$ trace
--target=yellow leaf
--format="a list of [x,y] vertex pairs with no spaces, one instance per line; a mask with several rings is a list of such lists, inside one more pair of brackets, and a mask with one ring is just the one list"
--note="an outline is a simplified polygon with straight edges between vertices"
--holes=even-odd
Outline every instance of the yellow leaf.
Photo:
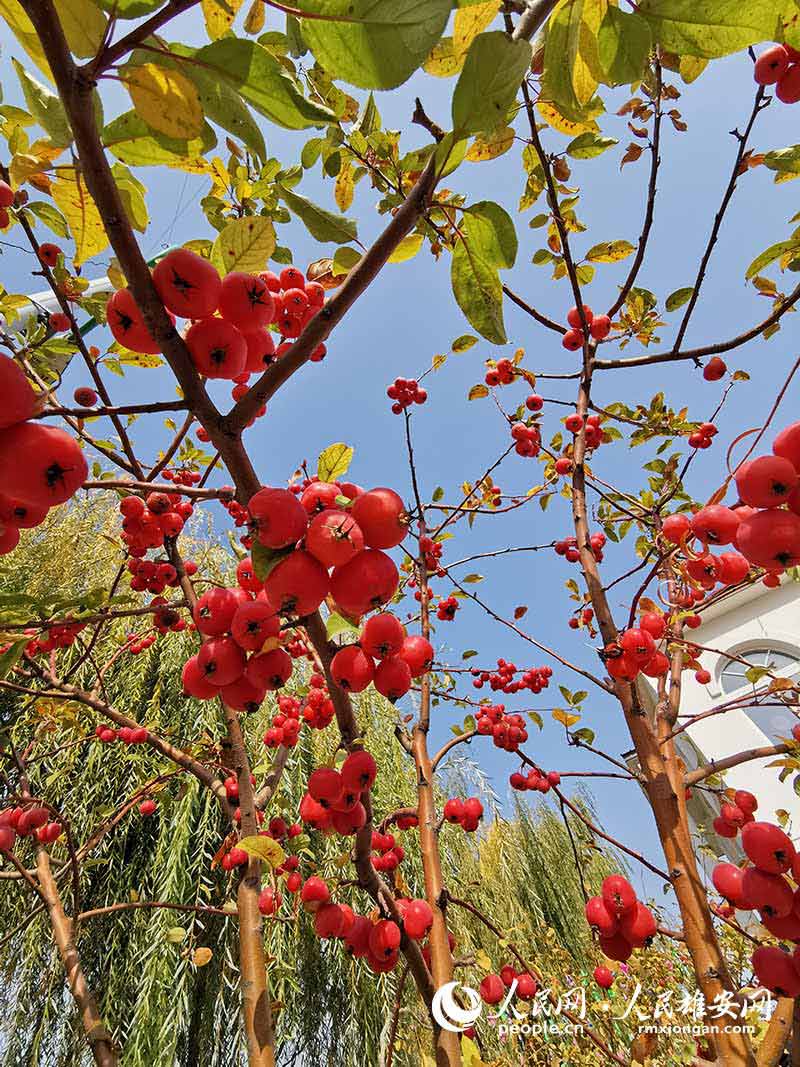
[[620,261],[631,255],[635,250],[634,246],[626,240],[617,240],[610,242],[602,242],[592,247],[586,254],[586,259],[591,262],[602,263],[611,263]]
[[581,19],[577,32],[577,38],[572,70],[572,83],[576,98],[581,106],[587,104],[596,91],[599,78],[602,74],[598,56],[597,35],[608,6],[607,0],[583,0],[581,8]]
[[536,106],[541,115],[550,126],[560,132],[573,137],[582,132],[594,132],[598,130],[597,124],[593,119],[580,122],[570,120],[563,116],[553,104],[540,101]]
[[205,20],[207,32],[212,41],[219,39],[230,30],[235,17],[242,5],[243,0],[202,0],[202,8]]
[[271,837],[259,835],[242,838],[238,843],[238,847],[244,850],[248,855],[253,856],[265,862],[274,869],[280,866],[285,858],[285,854],[279,843]]
[[265,23],[265,5],[263,0],[254,0],[245,18],[243,27],[246,33],[253,35],[261,33],[263,31]]
[[401,240],[387,261],[393,263],[397,263],[406,261],[414,257],[419,251],[422,246],[424,238],[423,234],[409,234]]
[[335,185],[335,200],[337,205],[342,213],[346,212],[352,204],[354,193],[354,176],[352,163],[348,160],[341,168],[337,177]]
[[458,9],[455,16],[454,25],[453,45],[455,53],[462,56],[467,52],[474,38],[488,27],[498,13],[499,7],[497,0],[490,0],[486,2]]
[[492,964],[491,960],[485,951],[479,949],[475,957],[475,963],[484,973],[488,973],[492,971]]
[[19,43],[43,74],[53,83],[53,78],[50,68],[33,25],[31,21],[18,0],[0,0],[0,15],[6,22]]
[[98,52],[104,39],[106,28],[106,15],[90,0],[55,0],[55,4],[70,50],[80,58],[91,58]]
[[266,265],[274,250],[276,242],[272,221],[262,216],[237,219],[227,224],[215,240],[211,254],[211,261],[223,275],[231,271],[253,272],[266,269]]
[[510,126],[498,129],[486,137],[477,136],[466,152],[465,159],[470,162],[478,162],[497,158],[509,150],[514,142],[514,131]]
[[190,140],[201,133],[203,124],[203,113],[198,92],[193,83],[180,72],[160,67],[151,62],[125,69],[122,75],[138,116],[153,129],[169,137],[182,140]]
[[443,37],[434,47],[423,64],[423,69],[432,76],[445,78],[453,76],[460,71],[465,59],[464,54],[456,54],[452,37]]
[[560,708],[554,708],[551,713],[554,720],[569,728],[577,723],[581,717],[580,715],[571,714]]
[[9,165],[12,186],[16,187],[28,180],[35,174],[41,173],[49,168],[51,163],[64,152],[64,148],[54,146],[48,142],[35,142],[26,153],[18,153],[13,156]]
[[213,953],[211,949],[207,947],[197,947],[192,954],[192,962],[198,967],[204,966],[209,963],[213,956]]
[[79,265],[106,248],[109,243],[100,214],[86,187],[83,177],[72,167],[63,167],[58,169],[57,177],[52,187],[52,194],[54,201],[68,222],[75,244],[74,263]]

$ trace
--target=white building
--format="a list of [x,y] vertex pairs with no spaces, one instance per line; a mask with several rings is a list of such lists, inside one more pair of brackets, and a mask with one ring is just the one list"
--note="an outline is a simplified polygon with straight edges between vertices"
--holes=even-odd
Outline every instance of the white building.
[[[800,583],[786,578],[779,588],[768,589],[760,583],[723,595],[717,602],[702,610],[702,626],[686,633],[688,638],[716,652],[704,651],[699,658],[702,666],[712,674],[707,686],[697,682],[692,671],[683,672],[680,716],[696,715],[754,691],[754,684],[745,677],[746,666],[727,657],[738,656],[754,666],[768,666],[773,673],[795,679],[800,675]],[[676,747],[688,770],[746,750],[774,744],[791,737],[792,727],[798,722],[795,706],[742,706],[700,719],[676,737]],[[760,803],[756,818],[778,822],[777,812],[787,812],[792,820],[787,830],[794,838],[800,835],[800,798],[793,785],[799,775],[792,773],[782,783],[779,779],[780,768],[767,766],[778,757],[774,756],[741,764],[724,772],[725,785],[734,789],[746,789],[756,794]],[[715,853],[739,861],[743,856],[738,841],[717,837],[710,826],[719,812],[718,798],[706,791],[694,788],[688,806],[692,822]],[[763,690],[769,679],[756,684]],[[771,697],[769,703],[779,704],[778,697]]]

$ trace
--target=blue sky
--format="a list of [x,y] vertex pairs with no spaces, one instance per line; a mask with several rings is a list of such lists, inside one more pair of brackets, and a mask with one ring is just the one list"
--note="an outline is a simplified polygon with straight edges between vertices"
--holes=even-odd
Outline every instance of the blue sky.
[[[268,413],[249,433],[247,441],[264,483],[282,483],[304,459],[313,465],[319,452],[333,441],[346,441],[357,449],[350,476],[364,486],[389,485],[411,499],[401,419],[391,414],[384,389],[397,376],[416,377],[468,327],[450,293],[448,255],[437,263],[425,249],[412,262],[388,266],[329,340],[326,361],[305,367],[270,404]],[[681,134],[665,121],[658,197],[649,258],[638,282],[664,298],[676,288],[691,284],[736,151],[731,129],[744,126],[753,103],[751,61],[742,54],[714,64],[692,87],[669,75],[683,95],[675,104],[690,128]],[[442,485],[447,502],[458,500],[461,482],[477,478],[507,446],[509,431],[489,400],[467,403],[467,390],[485,374],[484,360],[526,349],[525,365],[538,373],[575,369],[575,356],[564,351],[556,337],[510,306],[505,310],[509,343],[503,351],[482,341],[427,378],[429,402],[414,413],[413,430],[423,494]],[[762,248],[789,235],[788,221],[797,208],[794,184],[773,186],[771,173],[760,167],[745,176],[727,218],[687,340],[695,345],[733,336],[766,316],[770,305],[743,281],[745,268]],[[487,579],[471,589],[507,618],[520,603],[530,608],[520,626],[591,670],[599,667],[590,639],[565,627],[570,607],[563,584],[578,571],[550,552],[502,557],[475,565]],[[619,158],[631,135],[615,112],[629,95],[623,90],[610,94],[602,133],[620,138],[620,145],[595,161],[574,163],[571,184],[582,187],[578,213],[589,229],[573,239],[579,254],[598,241],[626,238],[635,244],[641,227],[648,158],[619,170]],[[689,487],[700,498],[721,482],[726,446],[740,431],[761,422],[795,356],[797,329],[791,314],[781,332],[767,344],[758,340],[730,356],[729,367],[747,369],[753,380],[733,390],[716,444],[695,463]],[[147,256],[192,238],[212,236],[197,203],[208,187],[207,179],[148,169],[138,172],[147,186],[151,226],[142,243]],[[663,388],[676,408],[688,404],[690,418],[707,419],[721,395],[720,383],[706,383],[698,370],[683,364],[599,375],[595,402],[644,401]],[[538,544],[571,532],[567,502],[556,499],[544,516],[535,503],[508,516],[481,519],[446,545],[445,560],[513,545]],[[435,638],[445,661],[458,665],[464,649],[480,649],[474,663],[490,667],[502,655],[523,667],[545,664],[546,658],[467,602],[452,623],[440,623]],[[647,805],[631,783],[591,783],[605,828],[660,862],[660,852]],[[517,266],[503,279],[527,300],[558,320],[573,303],[567,281],[552,282],[549,269],[529,264],[544,232],[526,226],[543,202],[518,220],[520,249]],[[375,94],[386,127],[404,129],[403,150],[425,143],[426,134],[408,123],[418,94],[433,119],[447,128],[452,83],[419,74],[398,91]],[[495,199],[514,215],[523,185],[519,145],[494,163],[463,164],[445,183],[474,200]],[[542,735],[532,727],[528,750],[546,769],[603,769],[564,746],[561,728],[546,715]],[[592,466],[601,477],[624,488],[638,488],[645,476],[639,468],[651,455],[620,442],[597,453]],[[124,380],[108,376],[113,398],[119,403],[172,398],[175,388],[166,372],[129,370]],[[596,730],[599,745],[616,754],[631,746],[614,702],[590,695],[582,724]],[[758,151],[782,147],[794,141],[797,113],[775,101],[758,120],[753,143]],[[611,304],[629,262],[600,266],[584,297],[597,312]],[[496,473],[503,491],[523,492],[541,480],[539,463],[513,455]],[[299,222],[279,229],[279,242],[291,247],[300,268],[334,249],[314,242]],[[41,289],[41,279],[29,279],[32,257],[4,248],[2,280],[9,291]],[[360,238],[368,244],[386,223],[375,211],[376,196],[363,181],[349,214],[358,217]],[[482,741],[471,746],[503,797],[516,761]],[[292,165],[308,136],[266,127],[268,151]],[[579,689],[578,679],[556,669],[550,690],[528,702],[508,697],[507,706],[548,708],[561,702],[556,683]],[[334,211],[333,181],[308,172],[296,190]],[[634,563],[631,542],[607,553],[602,572],[610,579]],[[464,716],[456,707],[440,705],[434,715],[433,745],[449,736],[449,725]],[[144,450],[153,454],[164,442],[158,422],[141,422],[140,439]],[[573,383],[541,383],[543,395],[573,400]],[[545,408],[545,438],[557,430],[565,408]],[[510,410],[527,392],[519,384],[501,391],[500,398]],[[107,119],[127,106],[113,85],[108,96]],[[3,27],[0,38],[5,56],[25,57]],[[564,147],[567,139],[549,130],[543,135],[550,151]],[[797,393],[793,388],[783,405],[783,423],[794,415]],[[69,391],[84,381],[75,364],[66,381]],[[108,261],[101,255],[86,274],[102,274]],[[224,408],[228,387],[215,385],[212,391]],[[18,94],[8,78],[6,101],[18,102]],[[662,333],[666,348],[678,313]],[[193,28],[184,18],[182,39],[192,39]],[[625,603],[625,586],[620,586],[614,607]],[[778,285],[787,290],[794,284],[791,274]]]

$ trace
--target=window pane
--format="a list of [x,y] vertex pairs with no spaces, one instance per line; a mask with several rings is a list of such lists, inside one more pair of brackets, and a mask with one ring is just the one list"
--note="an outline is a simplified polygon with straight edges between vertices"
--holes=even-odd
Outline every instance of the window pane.
[[[776,672],[786,672],[788,668],[797,666],[796,658],[782,651],[767,647],[748,651],[742,654],[742,658],[747,660],[752,666],[767,667]],[[734,662],[725,667],[721,675],[721,681],[723,692],[727,694],[744,687],[752,685],[746,677],[747,667],[740,663]]]

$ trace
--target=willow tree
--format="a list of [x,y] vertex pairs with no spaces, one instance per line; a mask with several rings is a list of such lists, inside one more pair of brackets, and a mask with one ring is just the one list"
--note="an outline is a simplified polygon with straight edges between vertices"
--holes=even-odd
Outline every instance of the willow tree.
[[[707,1025],[689,1062],[777,1064],[788,1040],[800,973],[776,941],[800,941],[788,879],[796,851],[784,829],[755,819],[756,795],[725,788],[724,771],[778,755],[784,777],[799,767],[791,738],[687,770],[675,741],[694,720],[754,704],[796,707],[796,687],[770,666],[744,664],[754,692],[704,708],[682,707],[683,672],[707,684],[702,612],[732,589],[763,581],[771,589],[800,559],[800,429],[785,425],[766,455],[756,454],[797,369],[754,359],[800,298],[800,285],[783,293],[779,273],[798,268],[795,230],[762,251],[757,227],[740,269],[772,308],[753,322],[743,306],[714,317],[723,337],[686,345],[728,209],[756,167],[775,171],[778,186],[798,173],[797,146],[754,152],[751,142],[766,104],[800,98],[800,21],[795,0],[645,0],[625,10],[611,0],[306,0],[299,7],[259,0],[247,11],[225,0],[6,0],[1,11],[27,61],[12,60],[25,106],[4,105],[0,226],[35,255],[35,283],[52,294],[34,303],[6,278],[0,413],[0,549],[11,561],[0,672],[14,726],[4,746],[3,875],[38,920],[22,934],[45,960],[45,915],[91,1055],[102,1066],[165,1055],[194,1062],[214,1033],[241,1035],[250,1067],[335,1049],[343,1025],[351,1055],[473,1063],[497,1038],[478,1018],[482,1003],[564,1015],[590,1057],[625,1064],[651,1052],[647,1037],[563,1007],[568,975],[554,982],[531,950],[538,924],[485,885],[488,857],[502,858],[502,877],[519,887],[538,852],[527,821],[468,846],[484,815],[477,769],[448,788],[448,768],[492,742],[512,760],[511,787],[554,797],[568,847],[581,889],[571,924],[551,894],[546,919],[576,951],[580,898],[608,962],[646,968],[672,940],[693,975],[676,981]],[[391,262],[410,273],[423,246],[449,266],[453,298],[472,329],[451,343],[453,354],[479,347],[486,369],[467,397],[471,422],[509,434],[476,474],[454,458],[448,489],[430,485],[413,433],[429,399],[453,405],[442,354],[424,375],[390,367],[386,419],[404,432],[408,485],[365,490],[347,478],[360,426],[332,427],[333,444],[282,487],[250,430],[279,391],[299,414],[339,324],[365,313],[373,283]],[[682,91],[703,94],[708,63],[738,51],[749,99],[720,172],[721,199],[698,264],[680,266],[690,284],[666,295],[643,288],[640,274],[661,252],[652,243],[662,155],[687,126],[674,103]],[[545,768],[525,744],[545,720],[527,701],[555,679],[567,708],[554,708],[555,727],[604,774],[648,804],[662,861],[609,837],[555,769]],[[533,579],[552,551],[576,568],[566,584],[571,629],[597,643],[597,659],[542,638],[524,605],[500,605],[462,565],[518,551]],[[47,560],[48,511],[84,491],[91,502],[110,490],[120,497],[114,535],[88,505],[98,584],[14,578],[21,526]],[[586,236],[575,178],[608,151],[642,170],[642,218],[627,237]],[[211,184],[191,219],[191,240],[150,264],[141,252],[151,198],[169,192],[169,170],[205,175]],[[713,903],[686,804],[691,790],[709,791],[718,837],[740,840],[751,865],[715,869],[713,883],[728,903]],[[665,925],[619,870],[591,897],[592,839],[604,839],[666,886],[678,926]],[[527,665],[488,663],[472,648],[449,664],[441,629],[467,607],[499,627]],[[77,1046],[61,982],[52,980],[16,1041],[43,1056]],[[385,129],[379,93],[400,93],[412,75],[452,79],[445,127],[408,95],[409,131]],[[637,368],[668,367],[667,384],[726,381],[714,410],[691,414],[664,391],[643,398]],[[214,534],[242,554],[234,576],[213,548],[195,560],[185,521],[218,500],[228,513]],[[755,978],[781,997],[764,1036],[738,1024],[753,941]],[[754,432],[728,419],[730,389],[746,379],[768,390],[767,414]],[[544,247],[526,249],[553,277],[534,297],[514,284],[521,231],[544,229]],[[116,404],[113,378],[132,366],[170,371],[144,403]],[[475,530],[510,513],[537,531],[495,552],[474,551]],[[631,737],[630,763],[608,752],[588,702],[613,708]],[[693,462],[721,434],[732,446],[708,503]],[[303,272],[275,232],[291,218],[304,224],[320,253]],[[459,979],[461,921],[486,972],[478,994]],[[335,178],[335,211],[297,191],[306,171]],[[150,984],[133,1006],[120,1005],[135,944]],[[167,931],[178,958],[147,934],[159,909],[190,916]],[[518,156],[524,193],[504,198],[497,158]],[[622,148],[603,129],[611,108],[629,116],[634,141]],[[386,221],[383,229],[350,215],[357,186]],[[605,470],[607,453],[643,444],[646,462]],[[290,159],[267,154],[271,127],[295,132]],[[89,286],[83,267],[106,250],[114,257],[106,280]],[[232,877],[231,903],[207,904],[218,866]],[[545,338],[568,352],[556,373],[540,369]],[[463,164],[477,162],[487,197],[467,196]],[[110,958],[102,931],[83,935],[87,892],[92,923],[115,923]],[[511,466],[536,484],[521,494],[496,484]],[[514,356],[504,356],[507,305],[519,312]],[[235,382],[228,411],[208,385],[218,379]],[[85,382],[68,402],[61,385],[80,365]],[[467,712],[438,750],[437,722]],[[722,355],[736,350],[754,373],[729,372]],[[751,906],[765,923],[745,930],[734,914]],[[32,970],[11,972],[30,1003]],[[377,1024],[392,994],[399,1005],[378,1037]],[[130,817],[164,822],[163,830],[130,829]],[[514,1050],[528,1056],[540,1039],[530,1032]],[[595,981],[606,989],[616,974],[602,962]],[[53,726],[58,752],[40,751]],[[197,940],[213,928],[219,951]],[[343,963],[337,940],[360,962]]]

